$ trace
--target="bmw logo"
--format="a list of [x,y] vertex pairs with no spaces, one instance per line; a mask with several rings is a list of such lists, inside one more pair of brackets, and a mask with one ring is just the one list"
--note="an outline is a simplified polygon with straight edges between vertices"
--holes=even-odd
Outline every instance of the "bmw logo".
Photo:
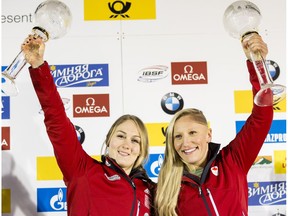
[[280,73],[280,68],[277,63],[271,60],[266,60],[266,62],[267,68],[271,76],[271,77],[273,80],[274,81],[279,77]]
[[75,128],[78,139],[81,144],[83,144],[83,143],[85,139],[85,135],[84,130],[80,127],[76,125],[74,126]]
[[173,115],[174,114],[178,111],[182,109],[184,105],[184,102],[181,96],[178,94],[174,92],[172,92],[165,94],[162,98],[161,102],[161,106],[163,110],[165,113]]

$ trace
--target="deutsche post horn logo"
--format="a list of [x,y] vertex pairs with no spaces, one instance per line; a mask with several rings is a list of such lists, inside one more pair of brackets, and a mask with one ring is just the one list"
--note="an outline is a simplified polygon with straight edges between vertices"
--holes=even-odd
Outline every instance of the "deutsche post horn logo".
[[114,1],[111,5],[110,1],[108,4],[109,8],[112,13],[117,14],[115,15],[111,15],[110,18],[117,18],[119,14],[120,15],[124,18],[129,18],[129,15],[125,14],[130,8],[131,6],[131,2],[127,2],[125,3],[121,1]]

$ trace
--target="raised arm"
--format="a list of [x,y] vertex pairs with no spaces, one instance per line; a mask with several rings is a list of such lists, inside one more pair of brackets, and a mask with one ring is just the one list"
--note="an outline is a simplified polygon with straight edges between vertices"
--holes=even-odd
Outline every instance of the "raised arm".
[[[244,125],[233,141],[232,140],[228,148],[231,148],[232,153],[235,160],[239,166],[243,168],[244,172],[248,173],[250,168],[254,162],[259,152],[270,129],[271,124],[273,119],[273,107],[271,106],[262,107],[258,106],[253,102],[253,107],[251,115],[249,116]],[[268,52],[267,44],[263,41],[261,36],[257,34],[254,34],[247,38],[242,41],[242,46],[245,54],[247,58],[247,66],[249,73],[250,77],[250,81],[252,85],[253,98],[260,89],[260,85],[253,64],[250,59],[250,56],[248,46],[252,52],[259,51],[265,60]]]
[[25,55],[26,60],[31,66],[29,69],[32,82],[36,93],[44,113],[45,117],[44,121],[49,138],[52,144],[57,161],[66,181],[68,181],[75,175],[82,175],[88,162],[89,164],[92,160],[84,151],[78,139],[74,126],[67,117],[62,100],[58,92],[53,80],[48,63],[43,58],[45,49],[45,45],[41,38],[30,34],[25,40],[21,48]]

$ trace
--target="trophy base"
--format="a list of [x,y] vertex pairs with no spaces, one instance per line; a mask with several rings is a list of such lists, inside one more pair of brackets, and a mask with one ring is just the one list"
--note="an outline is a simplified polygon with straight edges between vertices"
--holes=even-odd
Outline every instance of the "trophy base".
[[282,85],[278,84],[271,84],[273,85],[269,85],[262,87],[260,91],[255,95],[254,102],[256,105],[264,107],[267,106],[272,106],[277,104],[284,99],[285,99],[286,95],[286,87]]
[[2,72],[1,83],[1,91],[4,95],[9,96],[17,96],[19,92],[18,88],[17,87],[13,78],[12,78],[4,72]]

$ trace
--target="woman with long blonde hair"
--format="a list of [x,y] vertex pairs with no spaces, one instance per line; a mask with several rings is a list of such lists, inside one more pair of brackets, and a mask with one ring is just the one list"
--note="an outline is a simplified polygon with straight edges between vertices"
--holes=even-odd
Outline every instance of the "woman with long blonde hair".
[[[253,103],[253,110],[241,130],[231,142],[220,150],[220,144],[212,143],[212,131],[208,126],[206,118],[200,110],[190,108],[179,111],[172,119],[167,129],[166,136],[166,147],[164,160],[158,178],[158,182],[155,203],[158,216],[225,216],[248,216],[248,197],[247,174],[259,152],[269,131],[273,118],[273,106],[260,107]],[[255,33],[242,42],[242,46],[247,58],[247,65],[250,76],[250,81],[252,85],[253,97],[260,89],[260,85],[253,64],[249,59],[248,45],[252,52],[259,51],[265,59],[268,52],[267,46],[263,41],[260,35]],[[272,92],[267,90],[267,99],[272,101]]]

